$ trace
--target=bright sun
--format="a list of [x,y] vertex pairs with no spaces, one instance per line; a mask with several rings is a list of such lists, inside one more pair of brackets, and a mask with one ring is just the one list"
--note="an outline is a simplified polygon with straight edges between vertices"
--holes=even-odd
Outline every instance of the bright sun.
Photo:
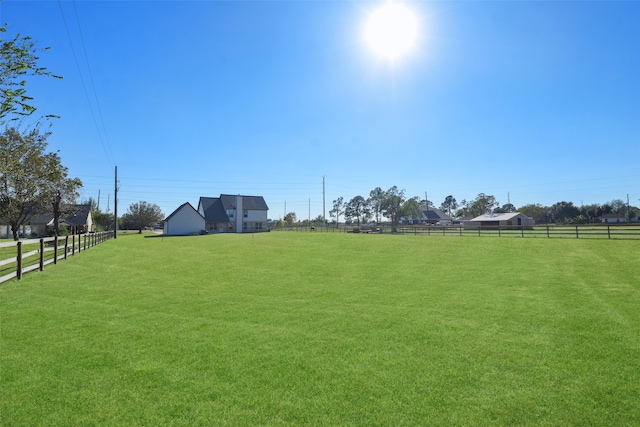
[[401,3],[390,1],[380,6],[372,12],[369,16],[365,26],[365,38],[367,43],[374,53],[383,58],[393,62],[409,53],[415,46],[418,34],[418,21],[413,11]]

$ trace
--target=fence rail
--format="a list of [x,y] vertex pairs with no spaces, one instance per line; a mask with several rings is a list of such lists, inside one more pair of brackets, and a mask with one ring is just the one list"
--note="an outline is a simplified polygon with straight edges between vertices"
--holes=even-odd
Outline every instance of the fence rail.
[[75,255],[112,238],[113,232],[100,232],[69,236],[22,240],[21,241],[0,243],[0,283],[15,278],[21,280],[23,275],[34,270],[43,271],[46,265],[55,264],[59,261]]
[[[555,225],[523,226],[478,226],[466,227],[457,225],[453,226],[398,226],[396,233],[401,234],[408,234],[434,236],[469,236],[539,238],[573,238],[606,239],[631,239],[640,240],[640,224],[636,225],[627,224],[623,225],[604,224],[600,225]],[[324,232],[357,233],[392,233],[391,226],[372,227],[342,226],[338,227],[329,226],[327,227],[282,227],[274,228],[273,231]]]

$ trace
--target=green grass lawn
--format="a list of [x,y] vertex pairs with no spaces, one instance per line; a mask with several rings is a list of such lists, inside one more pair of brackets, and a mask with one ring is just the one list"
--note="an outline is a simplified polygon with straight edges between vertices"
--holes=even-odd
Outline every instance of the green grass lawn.
[[147,238],[135,235],[121,236],[49,268],[0,285],[0,425],[230,425],[549,425],[640,426],[640,241],[443,237],[280,232],[251,235],[217,235],[182,238]]

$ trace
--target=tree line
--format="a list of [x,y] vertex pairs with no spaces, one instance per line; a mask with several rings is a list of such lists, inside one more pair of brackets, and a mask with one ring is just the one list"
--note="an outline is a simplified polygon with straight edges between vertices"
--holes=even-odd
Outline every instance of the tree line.
[[[454,219],[474,218],[486,214],[519,212],[532,218],[538,223],[578,224],[599,222],[603,214],[617,214],[629,221],[640,211],[638,207],[632,206],[619,199],[615,199],[608,203],[576,206],[571,202],[561,201],[549,206],[538,204],[526,204],[518,208],[510,203],[501,205],[493,194],[479,193],[474,200],[463,199],[459,203],[453,195],[447,195],[437,208]],[[402,219],[422,219],[424,210],[437,207],[432,201],[418,197],[407,198],[404,191],[395,186],[385,191],[378,187],[370,191],[368,198],[358,195],[346,202],[342,196],[332,201],[332,208],[329,212],[332,224],[337,225],[342,217],[345,224],[354,224],[358,226],[373,222],[378,223],[389,221],[394,232]],[[293,226],[298,224],[320,226],[326,223],[321,215],[311,221],[298,222],[294,211],[286,214],[282,222],[275,225]]]

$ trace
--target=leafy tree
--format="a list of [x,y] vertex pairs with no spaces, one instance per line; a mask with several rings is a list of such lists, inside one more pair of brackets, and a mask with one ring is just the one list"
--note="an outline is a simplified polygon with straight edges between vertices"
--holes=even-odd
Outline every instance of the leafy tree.
[[495,213],[512,213],[517,211],[514,205],[509,203],[505,204],[501,207],[497,207],[492,211]]
[[457,209],[459,205],[458,205],[456,200],[452,195],[448,195],[440,206],[440,210],[447,213],[451,217],[453,212]]
[[380,223],[380,217],[382,210],[382,202],[385,196],[385,192],[378,186],[371,191],[369,197],[368,202],[369,208],[370,206],[371,213],[375,215],[376,223]]
[[313,226],[324,226],[324,219],[322,215],[318,215],[317,217],[311,220],[310,225]]
[[468,214],[473,217],[475,217],[486,214],[492,212],[494,208],[498,206],[498,202],[496,201],[495,197],[491,195],[487,195],[484,193],[480,193],[476,198],[470,205],[468,209]]
[[594,222],[602,215],[603,209],[601,205],[596,203],[597,204],[592,204],[584,205],[579,208],[580,213],[589,223]]
[[71,205],[78,196],[78,189],[83,185],[79,178],[70,179],[66,177],[68,170],[64,167],[58,167],[55,171],[49,178],[49,187],[48,191],[51,196],[54,219],[54,232],[56,236],[60,235],[60,220],[61,216],[67,214]]
[[580,212],[578,208],[574,206],[572,202],[561,201],[555,204],[550,207],[550,212],[552,220],[557,223],[568,223],[573,222],[574,218],[578,216]]
[[[7,40],[0,39],[0,119],[4,119],[7,115],[12,114],[20,116],[27,116],[33,113],[36,109],[30,102],[34,99],[26,94],[26,76],[48,76],[56,78],[62,78],[53,74],[43,67],[38,66],[39,57],[35,54],[40,50],[48,50],[49,48],[38,49],[30,37],[23,37],[18,33],[13,39]],[[0,28],[0,33],[5,33],[8,29],[4,26]]]
[[93,213],[93,217],[94,223],[98,226],[103,230],[107,230],[113,225],[114,219],[113,214],[102,212],[98,210]]
[[64,203],[72,203],[77,195],[77,190],[82,184],[78,178],[72,179],[67,178],[68,169],[62,165],[61,160],[57,153],[46,153],[48,133],[40,133],[38,127],[22,135],[16,128],[6,128],[0,136],[0,215],[11,227],[14,240],[18,240],[18,229],[24,224],[35,214],[43,211],[48,212],[53,208],[58,219],[63,212]]
[[345,206],[345,217],[349,219],[355,218],[359,226],[361,219],[366,220],[370,214],[369,207],[366,200],[361,196],[356,196],[348,202]]
[[391,220],[392,232],[397,232],[397,228],[399,221],[403,214],[402,207],[405,200],[404,190],[399,190],[396,185],[385,192],[380,206],[382,214]]
[[401,216],[408,219],[423,218],[423,210],[420,199],[418,197],[414,197],[407,200],[402,204],[401,209]]
[[124,228],[129,229],[138,229],[140,234],[144,228],[152,226],[163,220],[163,215],[160,208],[155,204],[144,201],[140,201],[139,203],[134,203],[129,206],[128,211],[123,217],[122,220]]
[[539,204],[528,204],[521,206],[518,210],[519,212],[532,218],[533,218],[536,223],[548,223],[551,219],[551,215],[550,208]]
[[289,227],[293,226],[297,221],[297,217],[295,213],[296,212],[290,212],[285,215],[284,220],[286,226]]
[[339,197],[339,198],[333,201],[333,209],[329,211],[330,216],[336,218],[336,226],[339,226],[339,218],[344,212],[343,207],[344,209],[344,206],[343,197]]

